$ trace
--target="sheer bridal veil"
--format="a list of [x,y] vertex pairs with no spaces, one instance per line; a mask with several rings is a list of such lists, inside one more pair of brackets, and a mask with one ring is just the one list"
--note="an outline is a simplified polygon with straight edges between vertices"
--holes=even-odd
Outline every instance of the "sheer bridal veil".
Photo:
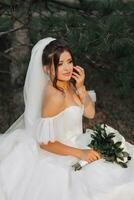
[[[1,160],[13,149],[15,145],[14,144],[18,143],[19,140],[24,141],[31,142],[31,135],[30,137],[28,133],[29,133],[28,129],[31,128],[35,121],[40,117],[41,117],[41,107],[43,94],[46,86],[49,79],[48,75],[44,73],[42,63],[42,57],[43,49],[52,41],[56,39],[54,38],[48,37],[39,41],[35,45],[32,50],[31,56],[28,68],[24,85],[24,91],[23,89],[25,108],[24,113],[10,126],[4,134],[0,134],[0,160]],[[35,144],[34,141],[33,144]]]
[[5,136],[5,133],[10,133],[16,130],[17,129],[27,129],[31,127],[36,119],[41,116],[41,103],[43,96],[43,92],[49,79],[48,75],[44,73],[42,65],[42,57],[43,49],[52,41],[56,38],[48,37],[41,40],[36,43],[32,50],[31,57],[28,68],[25,81],[24,88],[23,92],[24,96],[25,109],[23,114],[14,122],[4,134]]

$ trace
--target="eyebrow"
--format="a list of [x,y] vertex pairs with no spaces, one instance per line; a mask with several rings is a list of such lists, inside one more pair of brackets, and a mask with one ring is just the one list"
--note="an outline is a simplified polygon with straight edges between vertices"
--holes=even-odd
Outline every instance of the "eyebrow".
[[[71,61],[73,59],[71,58],[70,58],[66,61]],[[62,63],[64,61],[60,60],[59,63]]]

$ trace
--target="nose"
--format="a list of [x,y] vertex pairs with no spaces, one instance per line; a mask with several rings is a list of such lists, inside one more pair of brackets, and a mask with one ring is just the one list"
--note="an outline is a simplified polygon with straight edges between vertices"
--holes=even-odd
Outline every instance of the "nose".
[[65,63],[64,66],[64,71],[68,71],[66,72],[70,71],[71,67],[71,65],[70,67],[68,63]]

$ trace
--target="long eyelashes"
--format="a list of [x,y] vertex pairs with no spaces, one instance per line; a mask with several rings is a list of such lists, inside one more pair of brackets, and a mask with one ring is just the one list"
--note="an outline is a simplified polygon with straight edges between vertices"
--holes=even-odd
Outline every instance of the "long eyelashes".
[[[74,62],[72,60],[67,63],[70,64]],[[58,66],[62,66],[63,64],[64,63],[60,63],[59,65],[58,63]]]

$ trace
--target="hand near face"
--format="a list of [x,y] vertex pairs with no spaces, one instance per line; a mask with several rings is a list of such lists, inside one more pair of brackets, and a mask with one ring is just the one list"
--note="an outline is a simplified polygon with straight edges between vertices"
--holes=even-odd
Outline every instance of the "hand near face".
[[76,87],[77,89],[84,85],[85,73],[83,68],[79,66],[74,66],[73,68],[78,72],[74,72],[73,70],[72,75],[72,79],[73,77],[76,81]]

